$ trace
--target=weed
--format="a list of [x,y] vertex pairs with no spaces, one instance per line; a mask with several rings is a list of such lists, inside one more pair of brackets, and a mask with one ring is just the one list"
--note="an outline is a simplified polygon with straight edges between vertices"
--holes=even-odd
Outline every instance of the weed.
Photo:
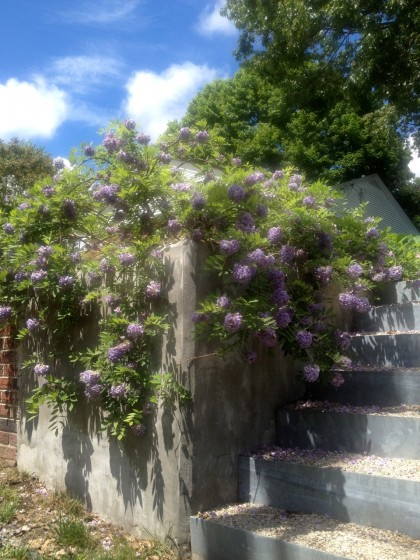
[[7,545],[4,547],[0,548],[0,559],[11,560],[43,560],[43,557],[38,554],[37,552],[33,551],[27,547],[23,546],[15,546]]
[[84,524],[82,520],[69,518],[61,518],[53,529],[57,543],[64,547],[70,546],[80,550],[84,550],[92,546],[92,540],[89,529]]

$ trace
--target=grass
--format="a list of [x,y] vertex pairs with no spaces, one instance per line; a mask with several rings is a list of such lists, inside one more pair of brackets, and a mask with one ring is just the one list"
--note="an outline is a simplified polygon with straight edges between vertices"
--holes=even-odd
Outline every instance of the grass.
[[[146,539],[136,538],[127,534],[120,528],[88,512],[80,501],[63,493],[48,492],[37,479],[29,475],[19,472],[16,468],[4,467],[0,463],[0,525],[6,529],[6,536],[0,544],[0,560],[158,560],[180,560],[177,548],[169,534],[162,540],[149,533]],[[12,523],[13,529],[26,525],[29,529],[18,534],[13,530],[9,536],[6,527]]]

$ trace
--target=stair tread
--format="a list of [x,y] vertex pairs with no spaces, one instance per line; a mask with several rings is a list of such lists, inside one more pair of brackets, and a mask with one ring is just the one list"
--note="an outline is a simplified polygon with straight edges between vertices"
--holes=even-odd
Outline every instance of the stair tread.
[[385,416],[392,416],[420,418],[420,404],[404,404],[389,406],[368,405],[364,406],[356,405],[325,400],[300,400],[295,403],[285,406],[284,409],[298,411],[308,411],[331,412],[341,414],[365,414]]
[[272,507],[245,503],[228,506],[204,513],[199,513],[198,517],[204,520],[249,532],[273,539],[277,539],[351,560],[376,560],[380,559],[394,560],[406,558],[413,560],[420,560],[420,541],[393,531],[361,526],[351,523],[337,521],[324,515],[286,512]]
[[264,461],[298,464],[321,469],[331,468],[361,474],[402,479],[420,482],[420,460],[411,459],[380,457],[373,455],[364,455],[339,451],[329,451],[294,448],[287,448],[274,445],[261,447],[243,456]]

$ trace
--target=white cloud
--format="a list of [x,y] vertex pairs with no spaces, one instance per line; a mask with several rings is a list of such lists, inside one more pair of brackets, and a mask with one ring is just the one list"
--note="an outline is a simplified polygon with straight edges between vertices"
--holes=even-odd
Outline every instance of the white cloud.
[[48,73],[54,83],[67,86],[74,91],[81,92],[85,92],[91,88],[91,86],[104,83],[108,79],[118,77],[120,72],[121,64],[117,59],[112,57],[90,56],[70,56],[56,59],[55,59],[48,71]]
[[60,14],[67,20],[75,21],[80,24],[109,24],[123,20],[132,14],[141,2],[141,0],[98,0],[92,4],[91,0],[84,0],[81,4],[79,8],[69,10],[65,10]]
[[420,177],[420,157],[418,152],[414,147],[414,142],[412,137],[411,136],[409,140],[412,157],[412,158],[409,164],[409,167],[411,171],[412,172],[418,177]]
[[35,78],[33,82],[22,81],[12,78],[5,83],[0,85],[0,138],[7,139],[16,136],[25,139],[37,137],[44,138],[50,138],[67,117],[68,113],[68,101],[65,92],[53,85],[49,84],[42,78]]
[[187,62],[180,65],[173,65],[159,75],[150,71],[139,71],[134,74],[127,84],[128,95],[124,108],[127,116],[134,119],[140,124],[141,128],[155,139],[165,131],[168,121],[181,118],[185,112],[188,104],[200,88],[210,81],[219,76],[217,70],[204,66],[200,66]]
[[199,20],[197,29],[200,34],[207,36],[219,33],[226,35],[236,35],[236,28],[232,21],[225,17],[221,17],[220,10],[224,7],[225,1],[223,0],[218,0],[214,5],[208,4],[199,17]]

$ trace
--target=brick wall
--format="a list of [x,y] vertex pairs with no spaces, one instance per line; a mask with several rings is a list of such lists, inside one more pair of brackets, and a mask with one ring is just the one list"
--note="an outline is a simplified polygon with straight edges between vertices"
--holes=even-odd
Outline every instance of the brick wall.
[[16,463],[17,448],[16,433],[18,409],[16,351],[15,345],[13,340],[11,327],[0,328],[0,461],[12,464]]

